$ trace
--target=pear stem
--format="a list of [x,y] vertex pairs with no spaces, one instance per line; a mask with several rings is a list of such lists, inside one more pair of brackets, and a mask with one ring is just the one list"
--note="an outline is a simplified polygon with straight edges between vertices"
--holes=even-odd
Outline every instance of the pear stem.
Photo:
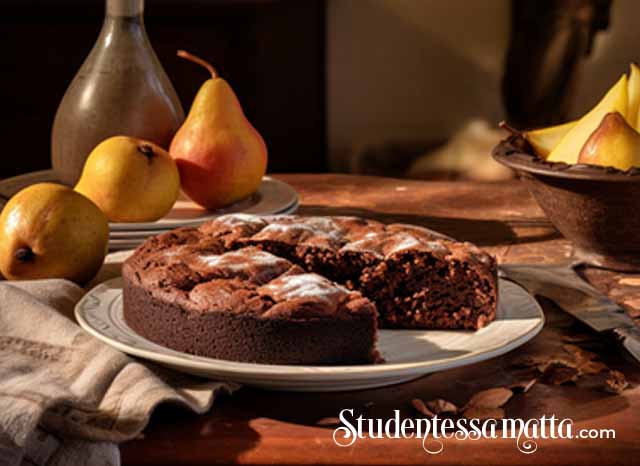
[[504,121],[501,121],[498,125],[500,128],[505,130],[516,136],[522,136],[523,134],[522,132],[514,128]]
[[217,78],[218,74],[215,68],[208,62],[203,59],[192,54],[184,50],[178,50],[177,55],[182,58],[184,58],[200,65],[206,68],[210,72],[213,79]]
[[22,248],[18,248],[15,252],[15,256],[17,260],[24,263],[30,261],[34,258],[34,254],[32,249],[28,247],[20,247]]
[[138,151],[140,152],[148,158],[152,158],[155,154],[151,145],[147,144],[143,144],[138,147]]

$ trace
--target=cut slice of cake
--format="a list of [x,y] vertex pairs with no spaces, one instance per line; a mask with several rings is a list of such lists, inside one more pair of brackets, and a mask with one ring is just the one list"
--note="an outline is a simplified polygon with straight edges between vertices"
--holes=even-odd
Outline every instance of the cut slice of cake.
[[[251,228],[243,226],[246,216],[227,215],[215,220],[200,228],[210,237],[224,236],[227,248],[258,247],[285,258],[308,271],[318,273],[362,294],[377,304],[381,326],[398,328],[467,329],[479,329],[494,319],[497,306],[497,266],[493,257],[470,243],[448,240],[418,227],[399,224],[386,225],[375,221],[352,217],[322,217],[270,216],[251,221]],[[233,236],[225,233],[230,226],[235,230]]]

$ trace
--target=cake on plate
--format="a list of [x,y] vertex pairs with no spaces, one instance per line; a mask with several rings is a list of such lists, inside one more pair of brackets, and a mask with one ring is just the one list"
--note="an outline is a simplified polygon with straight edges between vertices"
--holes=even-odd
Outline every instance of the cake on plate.
[[150,238],[140,245],[123,266],[125,319],[134,331],[154,342],[187,353],[228,360],[273,364],[331,365],[372,363],[380,360],[375,348],[377,328],[450,329],[479,329],[494,319],[497,305],[497,271],[495,259],[472,244],[446,239],[421,228],[400,224],[386,225],[375,221],[353,217],[254,216],[235,214],[223,216],[195,228],[181,228]]

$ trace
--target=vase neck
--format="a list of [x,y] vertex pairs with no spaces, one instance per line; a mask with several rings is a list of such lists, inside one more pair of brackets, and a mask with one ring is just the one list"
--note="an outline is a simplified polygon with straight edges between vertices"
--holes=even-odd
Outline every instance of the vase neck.
[[137,47],[141,45],[148,46],[148,41],[144,25],[143,15],[144,5],[144,0],[106,0],[106,13],[98,42],[103,47]]
[[106,0],[106,17],[125,17],[142,19],[144,8],[144,0]]

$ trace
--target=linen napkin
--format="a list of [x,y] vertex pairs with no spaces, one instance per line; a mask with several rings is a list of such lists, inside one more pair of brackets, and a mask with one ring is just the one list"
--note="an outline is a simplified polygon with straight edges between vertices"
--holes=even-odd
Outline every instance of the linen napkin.
[[92,337],[75,324],[72,317],[74,306],[84,293],[83,289],[66,280],[38,280],[21,282],[0,282],[0,466],[29,465],[43,466],[120,465],[120,458],[117,443],[135,438],[146,425],[152,411],[159,403],[168,402],[181,403],[199,414],[209,410],[217,394],[231,391],[236,387],[229,384],[190,377],[133,359]]

